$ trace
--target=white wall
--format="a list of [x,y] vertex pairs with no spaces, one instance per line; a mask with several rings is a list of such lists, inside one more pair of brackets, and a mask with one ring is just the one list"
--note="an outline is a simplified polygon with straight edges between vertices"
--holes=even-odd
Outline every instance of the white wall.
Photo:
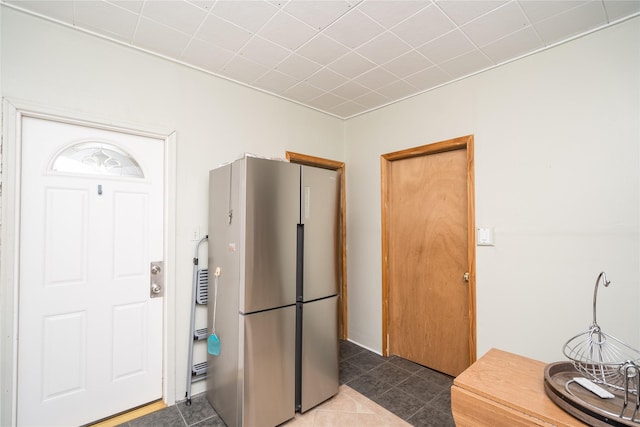
[[[176,311],[176,400],[182,400],[185,393],[191,287],[192,260],[196,242],[190,240],[191,231],[199,225],[206,234],[208,202],[208,171],[220,164],[238,158],[246,152],[262,156],[284,158],[286,150],[343,161],[344,124],[342,120],[150,55],[3,7],[1,28],[2,50],[2,96],[12,100],[31,103],[62,111],[72,115],[93,116],[106,123],[124,123],[140,129],[164,129],[177,132],[177,221],[176,252],[177,256]],[[193,394],[204,390],[204,383],[195,383]],[[196,357],[203,361],[207,351],[203,346]],[[199,321],[206,321],[202,309],[199,314]],[[200,258],[206,262],[206,251],[202,251]]]
[[594,283],[599,272],[605,269],[613,285],[599,291],[598,320],[604,331],[637,347],[640,343],[640,266],[639,223],[640,215],[639,151],[640,133],[640,18],[635,19],[512,63],[347,121],[346,138],[348,221],[349,338],[368,347],[381,351],[380,154],[474,133],[475,139],[476,225],[495,228],[495,247],[477,247],[477,321],[478,357],[493,346],[547,361],[561,360],[564,341],[585,330],[592,322],[591,306]]

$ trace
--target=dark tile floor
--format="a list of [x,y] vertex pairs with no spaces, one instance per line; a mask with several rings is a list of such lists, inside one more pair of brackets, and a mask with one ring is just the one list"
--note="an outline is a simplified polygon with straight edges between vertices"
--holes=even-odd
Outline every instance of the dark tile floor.
[[[340,383],[345,384],[415,426],[420,427],[442,427],[455,426],[450,408],[450,389],[453,378],[396,356],[385,358],[347,341],[342,341],[340,345]],[[185,427],[196,426],[201,427],[226,426],[206,400],[205,394],[192,397],[192,405],[188,406],[183,402],[124,424],[123,427],[140,427],[144,426],[163,427]]]

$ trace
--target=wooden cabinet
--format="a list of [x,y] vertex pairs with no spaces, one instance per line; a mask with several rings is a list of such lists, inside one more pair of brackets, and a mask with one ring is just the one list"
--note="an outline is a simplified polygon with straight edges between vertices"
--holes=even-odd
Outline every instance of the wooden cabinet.
[[586,425],[560,408],[548,398],[544,390],[544,375],[545,363],[496,349],[492,349],[455,379],[451,391],[452,412],[457,427],[500,426],[508,427],[531,426],[558,426],[569,427]]

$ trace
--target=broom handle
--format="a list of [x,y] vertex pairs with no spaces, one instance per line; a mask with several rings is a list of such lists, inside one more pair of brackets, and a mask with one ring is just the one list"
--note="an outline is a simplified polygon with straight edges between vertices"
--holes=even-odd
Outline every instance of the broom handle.
[[213,311],[212,328],[211,333],[214,334],[215,332],[216,315],[217,303],[218,277],[219,279],[220,273],[220,267],[216,267],[216,269],[214,275],[214,300]]

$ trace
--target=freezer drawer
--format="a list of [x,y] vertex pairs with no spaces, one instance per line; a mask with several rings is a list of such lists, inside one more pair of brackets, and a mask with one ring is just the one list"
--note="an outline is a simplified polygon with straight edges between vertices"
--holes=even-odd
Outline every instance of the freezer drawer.
[[339,381],[339,370],[338,366],[339,352],[339,346],[337,332],[337,296],[302,304],[302,341],[301,364],[301,376],[300,381],[301,395],[300,412],[304,412],[323,402],[338,393]]
[[295,416],[295,326],[296,306],[290,306],[244,316],[244,340],[243,405],[243,416],[242,425],[246,427],[274,427]]

